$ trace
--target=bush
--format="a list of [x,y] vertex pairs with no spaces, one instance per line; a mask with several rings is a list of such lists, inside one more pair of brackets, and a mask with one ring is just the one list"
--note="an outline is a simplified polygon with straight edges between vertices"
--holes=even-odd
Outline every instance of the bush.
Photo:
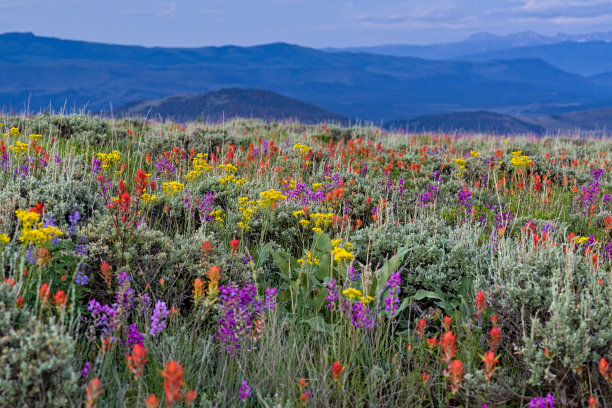
[[74,399],[78,388],[77,384],[78,376],[71,366],[74,355],[74,339],[64,332],[63,327],[54,323],[42,323],[25,309],[18,309],[15,305],[15,293],[6,289],[8,285],[1,285],[0,290],[0,407],[64,407],[75,404]]

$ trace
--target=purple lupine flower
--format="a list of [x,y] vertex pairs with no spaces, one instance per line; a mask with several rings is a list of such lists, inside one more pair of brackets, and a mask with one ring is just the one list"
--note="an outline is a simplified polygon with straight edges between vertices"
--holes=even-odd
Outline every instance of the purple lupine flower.
[[347,268],[347,276],[350,281],[356,281],[358,280],[360,275],[358,271],[355,270],[354,265],[353,267],[352,265]]
[[529,408],[555,408],[555,400],[553,395],[549,393],[546,397],[534,397],[529,403]]
[[334,279],[332,278],[328,281],[327,285],[328,295],[325,300],[329,302],[326,308],[330,310],[335,309],[336,306],[335,303],[339,296],[339,291],[337,283],[338,282]]
[[90,167],[93,174],[96,175],[100,173],[101,173],[102,169],[101,165],[101,161],[94,157],[91,162]]
[[369,329],[373,327],[373,320],[370,316],[370,310],[369,306],[365,305],[360,301],[354,303],[350,309],[350,315],[351,322],[355,327],[360,328],[358,327]]
[[464,216],[471,214],[472,204],[472,194],[467,187],[463,187],[457,194],[457,203],[458,207],[462,207]]
[[115,326],[116,308],[114,304],[113,306],[106,304],[102,305],[94,299],[93,299],[88,303],[87,310],[91,312],[96,327],[101,327],[103,337],[108,337],[112,331]]
[[385,311],[389,313],[389,318],[394,317],[396,311],[399,307],[399,296],[395,296],[401,292],[400,284],[401,286],[401,279],[400,272],[396,272],[391,275],[387,283],[387,287],[389,288],[389,295],[385,299]]
[[115,299],[117,303],[122,305],[125,310],[129,310],[133,308],[133,303],[135,292],[132,288],[128,286],[129,285],[121,285],[121,289],[119,291],[116,295]]
[[117,277],[118,283],[120,285],[127,281],[131,281],[131,277],[124,271],[123,271],[119,273]]
[[212,211],[214,202],[215,192],[208,192],[204,198],[200,197],[196,198],[196,202],[201,223],[214,221],[214,218],[210,214]]
[[82,377],[86,377],[88,375],[90,367],[90,362],[88,361],[86,362],[85,363],[83,369],[81,371],[81,375]]
[[76,271],[75,279],[75,283],[79,285],[86,286],[88,283],[89,277],[81,271],[81,265],[80,264]]
[[163,175],[169,180],[174,173],[175,173],[177,168],[176,168],[167,158],[163,157],[157,161],[154,166],[157,171]]
[[73,211],[75,212],[70,213],[68,217],[69,221],[69,225],[67,228],[67,232],[71,235],[75,235],[77,230],[77,223],[81,218],[81,216],[78,210]]
[[144,340],[144,336],[137,328],[137,324],[135,323],[128,326],[126,330],[125,340],[122,340],[122,344],[127,345],[128,348],[131,348],[133,345],[138,344],[142,345]]
[[612,261],[612,241],[608,243],[604,249],[604,258],[607,258],[607,260]]
[[35,257],[34,253],[34,249],[35,247],[31,244],[30,244],[27,249],[26,254],[26,260],[29,264],[34,265],[37,263],[36,257]]
[[152,315],[151,316],[151,322],[150,335],[155,337],[158,333],[162,332],[166,325],[165,319],[166,319],[169,313],[165,302],[161,301],[157,301]]
[[278,292],[277,288],[268,288],[265,290],[266,296],[266,307],[269,311],[273,311],[276,305],[277,293]]
[[240,398],[243,402],[248,398],[252,396],[251,389],[246,380],[243,380],[241,384],[239,396]]
[[221,304],[221,314],[217,331],[214,336],[222,342],[226,344],[226,350],[230,355],[235,355],[235,350],[239,349],[241,344],[253,331],[255,322],[262,311],[262,302],[256,298],[257,293],[254,285],[250,284],[240,289],[236,287],[225,286],[221,286],[219,299]]

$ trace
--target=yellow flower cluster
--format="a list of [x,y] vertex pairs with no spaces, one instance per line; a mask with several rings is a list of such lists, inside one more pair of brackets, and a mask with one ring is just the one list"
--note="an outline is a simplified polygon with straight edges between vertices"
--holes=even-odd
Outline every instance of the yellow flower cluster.
[[319,190],[322,186],[322,183],[315,183],[311,185],[313,186],[312,187],[314,191],[315,191]]
[[248,223],[257,210],[257,202],[254,200],[249,200],[248,197],[240,197],[238,200],[239,209],[241,213],[242,220],[236,224],[241,230],[245,230],[249,229]]
[[470,152],[471,157],[478,157],[480,154],[480,152],[472,150]]
[[316,227],[324,227],[330,225],[334,214],[332,213],[326,213],[328,214],[320,213],[311,213],[310,216],[311,220],[314,221]]
[[222,184],[229,183],[227,182],[232,182],[239,186],[240,186],[248,181],[244,178],[238,179],[234,176],[232,175],[228,175],[217,180]]
[[115,150],[110,153],[97,153],[97,157],[99,161],[100,160],[102,169],[103,168],[108,168],[108,166],[119,162],[121,158],[120,153],[116,150]]
[[312,251],[308,251],[308,253],[301,258],[296,261],[302,266],[307,265],[320,265],[320,262],[318,258],[314,257]]
[[349,261],[353,259],[353,253],[346,250],[351,248],[352,244],[347,242],[345,244],[346,248],[341,247],[342,241],[341,239],[331,240],[332,246],[332,256],[335,261],[340,263],[344,261]]
[[[21,221],[22,227],[19,239],[24,245],[29,246],[31,243],[38,247],[41,247],[45,245],[52,239],[60,235],[63,235],[63,232],[54,226],[43,227],[41,222],[39,222],[40,218],[40,214],[23,210],[16,210],[16,216]],[[35,224],[38,228],[33,228]]]
[[522,155],[522,151],[514,151],[516,152],[512,152],[512,156],[511,163],[516,167],[522,168],[530,164],[531,162],[528,156]]
[[179,192],[183,191],[184,186],[182,183],[176,182],[172,181],[174,182],[164,182],[162,185],[162,191],[165,195],[172,196]]
[[2,233],[1,235],[0,233],[0,246],[3,246],[6,245],[9,241],[10,243],[10,239],[8,235]]
[[11,129],[10,127],[8,134],[11,136],[16,137],[20,135],[20,132],[18,128],[14,127],[12,127]]
[[143,193],[141,197],[141,202],[144,204],[148,204],[152,202],[157,200],[159,198],[155,195],[152,195],[147,193]]
[[29,137],[31,140],[36,141],[36,142],[42,138],[42,135],[40,134],[30,134]]
[[270,208],[274,204],[275,204],[279,201],[288,199],[281,192],[274,189],[269,189],[271,190],[263,191],[260,195],[262,199],[257,203],[263,208]]
[[237,171],[238,170],[236,166],[235,166],[230,163],[224,165],[222,164],[221,164],[216,167],[225,171],[225,173],[232,173]]
[[588,241],[589,239],[589,237],[585,237],[583,236],[581,237],[576,237],[575,240],[576,244],[582,244]]
[[28,145],[24,143],[17,141],[15,146],[10,145],[9,148],[12,151],[16,154],[22,153],[26,153],[28,150]]
[[223,215],[223,211],[221,210],[215,210],[210,213],[210,214],[218,224],[222,224],[224,221]]
[[365,305],[366,305],[375,299],[371,296],[363,295],[362,292],[357,289],[353,288],[349,288],[342,291],[342,294],[346,296],[349,300],[351,300],[356,297]]
[[294,145],[294,148],[298,154],[302,156],[308,153],[311,149],[309,146],[299,143],[298,143]]
[[34,224],[38,222],[40,218],[40,214],[36,212],[32,212],[24,210],[16,210],[16,217],[20,220],[22,224],[22,228],[27,229],[33,228]]
[[191,180],[199,178],[204,172],[212,171],[212,168],[206,159],[207,154],[199,153],[192,159],[192,165],[194,169],[185,175],[186,180]]

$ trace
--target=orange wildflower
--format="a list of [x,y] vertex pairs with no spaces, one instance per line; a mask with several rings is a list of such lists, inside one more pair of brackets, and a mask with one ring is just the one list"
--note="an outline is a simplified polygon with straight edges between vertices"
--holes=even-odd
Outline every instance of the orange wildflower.
[[154,394],[150,394],[145,400],[145,404],[147,408],[157,408],[159,405],[159,401],[156,395]]
[[443,353],[442,357],[444,361],[449,362],[455,355],[457,351],[456,342],[456,338],[455,334],[451,331],[446,331],[442,336],[440,342],[442,347]]
[[496,369],[495,365],[499,362],[498,356],[497,358],[492,351],[488,351],[485,355],[481,357],[485,365],[483,369],[484,375],[488,384],[493,374]]
[[340,376],[344,369],[341,364],[337,361],[335,361],[332,366],[332,375],[335,381],[338,381]]
[[183,375],[183,368],[177,361],[170,361],[166,363],[164,371],[161,372],[165,380],[164,384],[165,396],[165,402],[167,406],[172,406],[182,400],[182,393],[181,388],[184,384]]
[[146,355],[148,351],[145,347],[140,344],[136,344],[132,346],[132,356],[128,353],[124,354],[128,364],[128,368],[134,373],[135,378],[139,378],[143,371],[146,363]]
[[449,378],[450,385],[452,394],[455,394],[458,390],[463,379],[464,370],[462,362],[459,360],[454,360],[448,364],[448,368],[443,371],[444,376]]
[[87,385],[86,390],[87,399],[85,404],[87,408],[92,408],[96,406],[96,401],[99,396],[104,392],[101,381],[97,378],[95,378]]

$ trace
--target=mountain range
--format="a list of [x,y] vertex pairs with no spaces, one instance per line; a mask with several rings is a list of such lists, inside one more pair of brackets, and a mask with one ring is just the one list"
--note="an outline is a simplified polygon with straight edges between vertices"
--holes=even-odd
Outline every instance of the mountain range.
[[[92,111],[111,110],[136,101],[152,101],[171,97],[178,94],[197,94],[228,88],[242,88],[268,90],[349,118],[376,122],[461,111],[491,111],[503,115],[542,116],[612,106],[612,66],[607,49],[610,34],[603,33],[568,42],[538,39],[537,35],[522,35],[536,40],[522,40],[517,36],[507,39],[489,35],[474,36],[464,42],[482,44],[477,48],[459,50],[465,57],[444,60],[357,52],[321,50],[282,43],[248,47],[229,46],[192,48],[171,48],[113,45],[41,37],[28,33],[0,34],[0,48],[3,58],[0,62],[0,107],[9,112],[86,109]],[[487,53],[512,52],[516,47],[507,50],[482,47],[484,43],[496,41],[517,44],[538,50],[530,53],[486,57]],[[553,44],[534,45],[534,41],[547,41]],[[563,52],[573,50],[564,61]]]
[[544,45],[549,45],[567,42],[577,43],[594,42],[612,42],[612,31],[573,35],[559,33],[553,36],[546,36],[530,31],[503,36],[495,35],[486,32],[476,33],[464,40],[455,42],[424,45],[390,44],[364,47],[324,48],[323,51],[334,52],[356,52],[407,57],[415,57],[427,59],[459,59],[469,55],[516,48],[530,47]]

